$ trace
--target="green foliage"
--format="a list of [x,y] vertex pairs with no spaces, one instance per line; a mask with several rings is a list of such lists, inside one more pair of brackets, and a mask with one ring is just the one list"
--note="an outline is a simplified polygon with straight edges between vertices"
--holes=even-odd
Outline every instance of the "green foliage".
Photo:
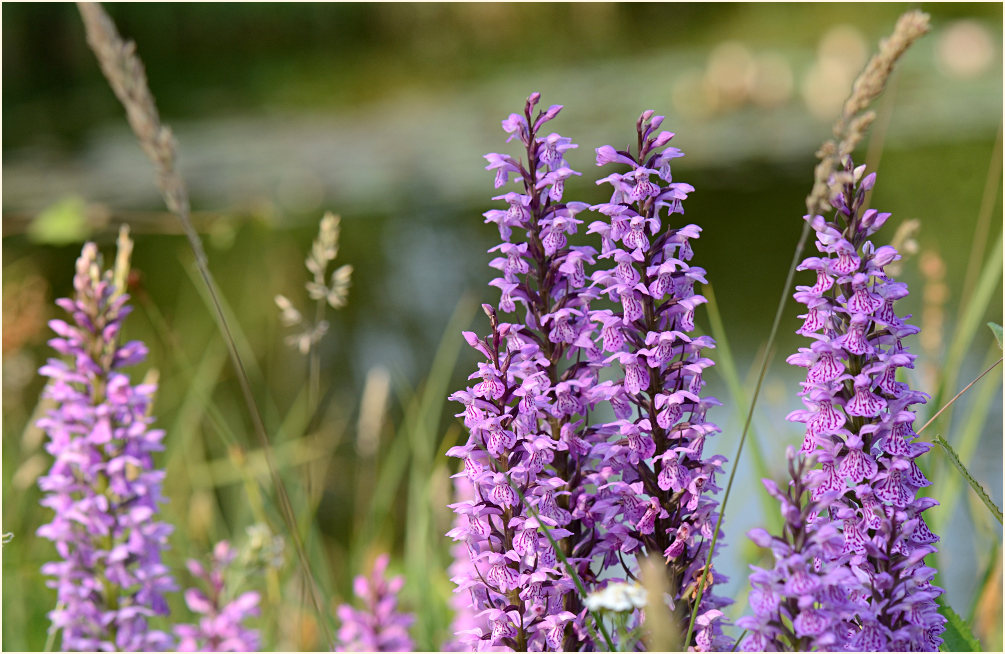
[[982,651],[979,641],[973,634],[969,625],[947,604],[942,604],[939,612],[947,619],[946,630],[942,635],[944,642],[940,651],[955,652],[967,652]]

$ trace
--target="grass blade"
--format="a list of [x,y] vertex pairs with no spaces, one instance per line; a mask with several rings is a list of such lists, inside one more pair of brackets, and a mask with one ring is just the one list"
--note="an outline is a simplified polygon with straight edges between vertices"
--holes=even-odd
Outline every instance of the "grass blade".
[[1002,509],[995,504],[981,484],[974,478],[960,460],[957,454],[950,444],[937,434],[933,439],[936,444],[941,446],[949,455],[949,459],[989,510],[1001,524],[1003,520]]
[[974,634],[981,639],[990,652],[1002,649],[1002,557],[1002,551],[999,543],[994,542],[989,558],[989,562],[981,579],[979,590],[974,596],[968,622],[972,625]]

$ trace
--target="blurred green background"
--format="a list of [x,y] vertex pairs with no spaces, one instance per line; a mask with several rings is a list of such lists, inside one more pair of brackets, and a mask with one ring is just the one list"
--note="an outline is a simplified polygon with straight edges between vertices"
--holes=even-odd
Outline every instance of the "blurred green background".
[[[496,193],[481,154],[510,149],[498,124],[533,91],[566,107],[553,128],[581,145],[567,158],[584,175],[567,184],[567,197],[602,202],[592,148],[634,140],[634,121],[644,108],[660,112],[687,156],[675,164],[675,177],[697,187],[686,204],[687,218],[705,227],[695,260],[707,270],[737,372],[731,386],[723,360],[709,376],[711,391],[727,404],[716,412],[724,431],[712,448],[733,458],[746,405],[738,390],[750,387],[799,232],[817,147],[826,138],[854,77],[902,11],[917,6],[932,14],[933,31],[907,53],[877,107],[878,119],[858,158],[880,170],[872,204],[894,215],[876,240],[885,243],[911,218],[920,221],[900,276],[914,291],[903,303],[925,331],[910,347],[921,356],[911,382],[943,403],[1001,354],[983,323],[1001,320],[1001,224],[1002,8],[1000,4],[263,4],[114,4],[107,7],[124,35],[136,41],[163,119],[176,133],[197,224],[251,364],[252,383],[307,536],[313,567],[333,606],[349,597],[351,581],[380,550],[393,552],[392,569],[408,573],[404,606],[419,611],[418,647],[438,649],[449,620],[448,542],[451,463],[442,453],[463,437],[444,396],[462,386],[475,361],[458,331],[487,328],[476,305],[497,300],[486,252],[499,235],[481,220]],[[49,517],[38,505],[37,477],[48,467],[42,436],[31,426],[43,381],[34,372],[47,356],[45,320],[57,316],[52,300],[70,293],[73,263],[85,239],[95,239],[109,255],[119,223],[132,226],[139,281],[125,335],[147,341],[152,356],[134,378],[153,368],[159,373],[158,424],[167,430],[167,516],[177,527],[169,563],[206,552],[219,537],[242,543],[246,526],[263,520],[282,533],[230,364],[177,224],[163,209],[150,168],[86,45],[76,7],[62,4],[3,4],[3,530],[15,536],[3,549],[3,641],[5,649],[41,649],[54,596],[37,570],[55,551],[33,531]],[[931,494],[944,502],[931,522],[943,539],[938,561],[949,604],[973,622],[985,648],[1001,648],[1001,530],[937,452],[930,458]],[[798,346],[796,307],[789,303],[729,510],[726,548],[720,558],[738,614],[743,608],[746,566],[761,555],[741,534],[776,517],[765,514],[758,474],[781,475],[785,445],[799,443],[799,430],[783,419],[795,407],[800,371],[783,363]],[[322,346],[323,376],[320,410],[308,410],[305,357],[287,347],[272,297],[280,292],[306,307],[304,258],[325,209],[343,215],[340,262],[355,266],[349,305],[335,314]],[[1002,497],[1001,373],[999,368],[931,427],[954,444],[999,505]],[[306,650],[324,645],[300,594],[289,554],[260,624],[271,647]]]

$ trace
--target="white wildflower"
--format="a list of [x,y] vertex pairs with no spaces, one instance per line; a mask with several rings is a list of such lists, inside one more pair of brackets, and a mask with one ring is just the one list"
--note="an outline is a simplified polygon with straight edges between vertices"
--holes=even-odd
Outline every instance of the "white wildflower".
[[645,589],[641,585],[622,582],[609,583],[603,590],[589,594],[585,599],[584,604],[590,611],[597,611],[603,609],[618,612],[627,612],[637,608],[644,608],[647,601]]

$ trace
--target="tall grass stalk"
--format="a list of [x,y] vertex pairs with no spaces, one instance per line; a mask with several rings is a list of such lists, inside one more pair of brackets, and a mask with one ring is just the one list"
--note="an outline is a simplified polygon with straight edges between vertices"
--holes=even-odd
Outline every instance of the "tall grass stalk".
[[995,504],[981,484],[975,479],[966,467],[960,460],[958,455],[949,443],[937,434],[934,438],[934,442],[942,447],[943,450],[947,453],[949,460],[969,484],[973,490],[978,499],[980,499],[997,520],[1001,526],[1003,523],[1003,514],[1002,509]]
[[169,209],[178,217],[195,256],[196,265],[213,300],[217,321],[228,347],[245,403],[270,470],[273,484],[284,521],[295,548],[303,574],[311,587],[314,606],[330,647],[335,645],[332,629],[297,528],[295,515],[283,482],[274,464],[268,436],[252,391],[244,364],[238,352],[230,326],[223,313],[201,241],[190,220],[190,207],[186,186],[176,167],[176,143],[171,131],[161,123],[154,99],[149,89],[143,65],[135,52],[135,44],[122,41],[109,15],[96,3],[77,3],[87,32],[87,40],[113,90],[126,110],[128,121],[144,151],[154,164],[159,188]]
[[[236,471],[245,490],[247,505],[255,521],[261,524],[270,524],[259,482],[247,467],[244,447],[225,419],[221,410],[213,400],[213,389],[227,354],[216,344],[208,345],[197,370],[177,335],[165,319],[160,310],[145,292],[139,291],[135,296],[163,347],[167,350],[184,377],[191,381],[168,433],[167,440],[181,445],[173,447],[166,464],[168,482],[177,476],[171,472],[180,466],[185,469],[190,489],[198,488],[201,477],[193,473],[191,466],[178,463],[179,451],[187,453],[195,449],[193,440],[199,423],[204,418],[225,447],[231,462],[228,472]],[[275,569],[269,568],[265,574],[267,602],[273,606],[278,606],[281,600],[279,575]]]
[[[197,264],[185,266],[185,270],[200,298],[207,310],[219,316],[228,326],[228,332],[234,351],[241,360],[249,385],[262,385],[264,381],[264,373],[256,358],[253,346],[241,324],[238,315],[216,285],[215,280],[211,278],[209,283],[204,283]],[[271,396],[267,394],[264,399],[266,414],[273,418],[280,413]]]
[[[866,110],[883,91],[897,61],[910,45],[929,30],[929,16],[919,11],[908,11],[899,18],[892,35],[880,42],[879,52],[872,57],[854,82],[851,93],[844,105],[842,113],[833,128],[833,139],[826,141],[817,154],[820,161],[816,168],[814,185],[805,202],[809,214],[821,213],[829,209],[830,178],[843,157],[852,153],[875,118],[875,113]],[[724,495],[711,545],[697,590],[697,596],[691,616],[685,641],[690,642],[693,633],[698,607],[704,592],[711,560],[726,511],[726,506],[739,464],[755,407],[771,356],[779,324],[810,229],[810,224],[807,220],[804,225],[789,269],[764,352],[759,373]]]
[[[893,116],[897,91],[898,76],[892,73],[885,90],[879,101],[879,107],[876,120],[866,147],[865,162],[868,170],[878,170],[886,142],[886,136]],[[865,206],[870,206],[870,201],[873,189],[866,192]]]

